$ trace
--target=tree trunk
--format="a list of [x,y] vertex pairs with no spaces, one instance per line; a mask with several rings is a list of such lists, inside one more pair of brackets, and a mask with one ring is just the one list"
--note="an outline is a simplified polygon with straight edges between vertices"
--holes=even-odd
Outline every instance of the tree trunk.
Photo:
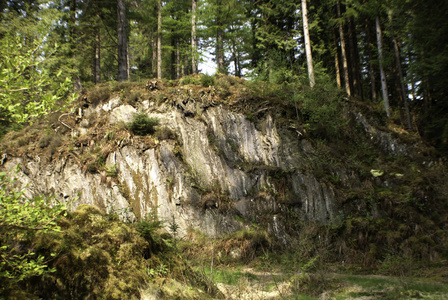
[[101,47],[100,40],[100,31],[99,27],[96,27],[95,30],[94,54],[94,61],[93,80],[95,84],[97,84],[101,82],[101,74],[100,70],[101,56],[100,45]]
[[384,104],[385,111],[388,118],[390,118],[390,110],[387,86],[386,76],[383,65],[383,56],[382,33],[380,25],[380,20],[378,14],[376,17],[376,31],[377,41],[378,53],[379,61],[380,73],[381,81],[382,93]]
[[152,68],[152,75],[154,78],[157,77],[157,42],[156,35],[152,33],[151,36],[152,57],[152,64],[151,62]]
[[349,40],[350,58],[351,76],[352,80],[351,81],[353,85],[353,90],[352,88],[353,93],[359,97],[363,100],[363,95],[361,78],[359,58],[358,45],[355,23],[354,22],[354,17],[348,19],[348,32]]
[[175,77],[175,68],[176,54],[174,50],[176,46],[175,38],[172,36],[171,35],[170,42],[170,48],[173,50],[169,51],[169,58],[168,71],[167,69],[169,76],[167,77],[171,80],[173,80]]
[[130,55],[129,46],[129,42],[127,42],[126,61],[127,59],[127,78],[130,79]]
[[117,31],[118,53],[118,81],[124,81],[128,80],[128,55],[127,51],[128,49],[127,30],[126,11],[125,0],[117,0],[117,17],[118,15],[117,24]]
[[337,35],[334,28],[332,30],[333,34],[334,46],[334,51],[335,67],[335,71],[337,87],[340,88],[341,88],[341,77],[340,68],[339,57],[338,52],[339,54],[338,47],[338,42]]
[[407,91],[404,82],[403,74],[401,66],[401,60],[400,51],[397,39],[394,36],[393,40],[397,69],[397,70],[399,77],[402,100],[405,108],[406,120],[408,129],[411,129],[412,127],[409,108],[408,102]]
[[223,34],[223,29],[221,5],[221,0],[218,0],[217,3],[216,21],[217,27],[216,49],[216,54],[217,72],[221,73],[225,73],[224,64],[224,55]]
[[196,38],[197,40],[196,33],[196,18],[197,4],[197,0],[192,0],[192,22],[191,43],[192,51],[191,49],[192,57],[192,73],[194,74],[198,73],[197,56],[197,43]]
[[366,52],[369,62],[368,61],[370,79],[371,83],[371,91],[372,101],[377,101],[376,79],[375,71],[374,66],[372,62],[374,59],[374,57],[370,46],[374,44],[373,38],[372,31],[369,19],[367,18],[366,17],[365,22],[366,33],[367,43]]
[[239,58],[239,53],[238,55],[236,44],[234,40],[232,42],[232,50],[233,54],[232,57],[234,65],[235,71],[235,76],[240,77],[241,77],[240,65]]
[[157,33],[157,77],[158,79],[162,79],[162,4],[161,0],[159,0],[158,3],[158,12]]
[[305,50],[307,59],[307,63],[308,73],[310,83],[310,87],[313,88],[315,84],[312,55],[311,51],[310,40],[308,24],[307,11],[307,0],[302,0],[302,10],[303,26],[305,42]]
[[[351,96],[350,82],[349,79],[348,62],[346,52],[346,46],[344,34],[343,26],[342,22],[339,22],[339,30],[341,49],[341,53],[343,65],[344,76],[344,80],[346,93],[350,96]],[[341,10],[340,3],[338,0],[337,4],[338,18],[341,18]]]
[[180,45],[179,38],[177,38],[176,41],[176,79],[180,79],[181,75],[180,70],[181,72],[180,65]]

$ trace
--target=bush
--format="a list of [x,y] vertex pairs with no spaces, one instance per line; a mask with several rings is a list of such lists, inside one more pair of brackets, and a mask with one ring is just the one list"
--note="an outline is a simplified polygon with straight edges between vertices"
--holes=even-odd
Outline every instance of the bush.
[[197,79],[197,75],[189,75],[191,76],[182,77],[184,78],[180,79],[179,84],[181,85],[196,84],[200,84],[201,82]]
[[200,80],[202,85],[205,87],[207,87],[215,85],[215,78],[213,76],[206,74],[202,76]]
[[328,76],[321,75],[316,77],[316,84],[313,88],[309,88],[307,84],[303,84],[303,89],[300,93],[296,95],[301,104],[301,108],[304,119],[310,129],[314,134],[323,138],[328,138],[338,136],[341,130],[347,123],[342,114],[341,115],[342,108],[341,93],[328,77]]
[[149,118],[147,114],[143,113],[139,113],[134,116],[133,120],[129,123],[128,124],[128,129],[132,132],[137,135],[145,135],[152,134],[155,132],[155,128],[153,128],[159,124],[159,120],[156,118]]
[[17,179],[8,177],[5,172],[0,172],[0,208],[2,212],[0,216],[0,283],[0,294],[2,294],[2,289],[7,289],[12,287],[16,283],[30,277],[42,275],[49,272],[53,272],[56,270],[48,268],[47,264],[53,254],[45,255],[39,255],[34,252],[35,250],[31,241],[36,236],[43,233],[56,232],[62,230],[57,223],[65,214],[67,209],[66,205],[60,203],[53,197],[48,197],[41,195],[32,198],[28,198],[24,195],[24,191]]

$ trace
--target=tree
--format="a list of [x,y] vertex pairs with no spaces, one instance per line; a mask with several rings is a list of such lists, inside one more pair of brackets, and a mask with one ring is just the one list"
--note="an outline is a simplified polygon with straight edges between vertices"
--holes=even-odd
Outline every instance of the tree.
[[192,56],[191,54],[192,60],[192,70],[193,74],[198,72],[197,59],[197,43],[196,38],[197,40],[196,29],[196,22],[197,4],[197,0],[192,0],[191,19],[191,46]]
[[62,81],[56,79],[60,77],[61,71],[55,76],[50,76],[49,71],[45,66],[46,59],[52,55],[56,49],[56,47],[44,43],[44,35],[40,36],[36,36],[32,42],[20,35],[6,35],[0,42],[0,68],[2,71],[0,74],[0,116],[4,121],[22,123],[32,122],[36,118],[56,109],[60,107],[60,101],[67,97],[70,101],[74,100],[74,94],[70,94],[71,84],[71,80],[67,77]]
[[118,52],[118,81],[124,81],[128,80],[128,39],[127,30],[126,9],[125,0],[117,0],[117,16],[118,14],[117,21],[118,19],[117,26],[117,30]]
[[384,62],[383,49],[383,41],[379,15],[377,15],[376,18],[376,27],[377,45],[379,61],[380,74],[381,80],[382,93],[384,104],[385,111],[388,118],[390,118],[389,99],[387,85],[386,74],[383,66]]
[[346,92],[350,97],[351,95],[350,81],[349,78],[348,62],[346,50],[345,34],[344,36],[343,24],[340,1],[338,0],[337,3],[337,10],[339,21],[339,30],[341,49],[341,53],[343,65],[344,79],[345,88]]
[[307,5],[306,0],[302,0],[302,6],[303,26],[305,42],[305,48],[307,60],[308,73],[311,89],[315,84],[314,74],[313,67],[313,63],[311,50],[309,33],[308,26],[307,9]]
[[162,79],[162,0],[158,0],[157,5],[157,56],[157,77],[158,79]]

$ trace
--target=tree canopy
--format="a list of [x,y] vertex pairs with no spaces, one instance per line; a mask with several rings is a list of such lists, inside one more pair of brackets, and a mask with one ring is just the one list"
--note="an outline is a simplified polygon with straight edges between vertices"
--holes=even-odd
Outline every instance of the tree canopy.
[[[308,79],[307,66],[314,65],[316,76],[323,74],[332,78],[334,84],[344,88],[348,96],[363,101],[384,103],[384,112],[388,117],[398,119],[407,129],[420,131],[442,148],[448,147],[447,93],[448,47],[448,5],[446,1],[400,0],[319,0],[315,1],[241,0],[137,0],[133,1],[113,0],[22,0],[18,1],[3,1],[0,7],[0,29],[2,68],[0,80],[2,118],[23,122],[51,108],[51,103],[63,96],[69,81],[82,84],[113,80],[134,80],[156,76],[173,80],[201,71],[201,61],[212,58],[217,65],[217,72],[252,78],[282,84]],[[303,22],[303,15],[308,16],[309,45],[308,64]],[[307,7],[307,14],[303,14],[302,7]]]

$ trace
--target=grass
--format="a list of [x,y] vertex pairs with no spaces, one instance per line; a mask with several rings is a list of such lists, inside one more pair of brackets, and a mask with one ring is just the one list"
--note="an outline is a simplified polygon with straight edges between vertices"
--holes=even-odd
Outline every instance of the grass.
[[213,276],[211,276],[211,267],[197,267],[193,270],[203,273],[207,278],[213,278],[213,283],[223,283],[229,285],[237,285],[242,278],[247,279],[251,281],[258,281],[259,277],[249,272],[242,272],[241,267],[234,269],[230,268],[228,269],[224,267],[216,268],[213,271]]
[[379,278],[372,276],[365,276],[361,277],[348,275],[350,276],[343,276],[338,279],[339,283],[342,287],[336,290],[331,292],[332,299],[354,299],[364,297],[374,297],[380,299],[448,299],[448,285],[423,282],[412,282],[413,278],[399,278],[389,277]]

